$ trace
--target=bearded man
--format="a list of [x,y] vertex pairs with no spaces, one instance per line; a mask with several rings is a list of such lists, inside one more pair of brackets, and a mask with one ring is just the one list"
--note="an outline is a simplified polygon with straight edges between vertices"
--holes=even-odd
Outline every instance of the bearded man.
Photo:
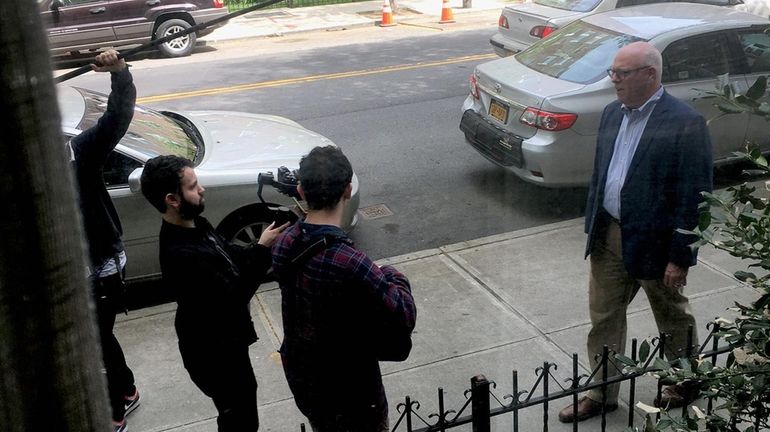
[[272,224],[263,232],[257,244],[247,248],[236,247],[221,237],[201,214],[204,209],[204,188],[199,184],[191,161],[177,156],[160,156],[147,161],[141,179],[141,189],[148,201],[162,213],[162,225],[159,238],[159,252],[163,282],[173,292],[178,305],[175,320],[175,324],[181,357],[192,380],[202,392],[212,399],[219,414],[217,420],[219,432],[258,430],[257,383],[247,350],[257,339],[249,308],[249,303],[271,263],[270,247],[288,224],[277,227]]

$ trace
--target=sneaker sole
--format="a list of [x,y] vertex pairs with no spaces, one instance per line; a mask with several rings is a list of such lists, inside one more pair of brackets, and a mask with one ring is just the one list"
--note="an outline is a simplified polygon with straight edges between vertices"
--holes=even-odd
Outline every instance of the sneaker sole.
[[136,401],[126,407],[124,416],[127,416],[134,411],[140,406],[141,402],[141,397],[139,396]]

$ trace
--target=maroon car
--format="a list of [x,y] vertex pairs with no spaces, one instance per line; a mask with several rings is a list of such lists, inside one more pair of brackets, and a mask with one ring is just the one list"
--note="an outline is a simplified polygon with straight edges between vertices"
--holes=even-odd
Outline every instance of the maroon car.
[[[200,23],[209,21],[227,14],[223,0],[38,0],[39,10],[47,33],[52,55],[57,56],[73,52],[131,45],[138,45],[154,39],[178,32]],[[197,37],[203,36],[214,30],[215,26],[173,40],[158,46],[160,52],[169,57],[188,56],[193,50]]]

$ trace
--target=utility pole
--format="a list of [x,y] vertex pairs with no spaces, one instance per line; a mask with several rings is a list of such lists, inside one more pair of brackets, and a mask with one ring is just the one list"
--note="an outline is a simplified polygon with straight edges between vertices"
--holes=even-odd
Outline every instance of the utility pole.
[[0,348],[0,429],[4,432],[51,431],[86,432],[110,430],[109,412],[90,290],[85,274],[84,244],[71,173],[62,135],[46,40],[35,0],[0,1],[0,122],[0,204]]

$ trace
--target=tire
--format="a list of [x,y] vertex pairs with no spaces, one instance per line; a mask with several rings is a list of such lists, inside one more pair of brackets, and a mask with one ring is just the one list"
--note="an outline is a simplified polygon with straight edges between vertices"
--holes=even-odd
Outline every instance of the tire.
[[280,225],[288,221],[293,223],[297,220],[297,216],[289,210],[272,210],[262,206],[256,205],[242,208],[228,215],[217,227],[217,231],[227,240],[237,246],[245,246],[256,244],[261,234],[268,225],[274,221],[276,225]]
[[[158,46],[159,51],[166,57],[180,57],[187,56],[191,54],[195,46],[197,37],[194,32],[182,37],[169,41]],[[185,30],[191,27],[189,23],[181,19],[171,19],[161,23],[156,32],[156,38],[161,38],[171,34]]]

